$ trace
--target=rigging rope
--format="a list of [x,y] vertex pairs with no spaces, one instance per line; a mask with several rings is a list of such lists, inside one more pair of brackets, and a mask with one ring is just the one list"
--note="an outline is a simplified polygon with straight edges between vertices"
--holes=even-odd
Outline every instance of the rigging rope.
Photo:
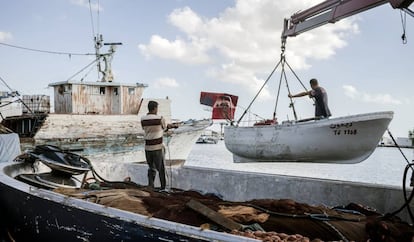
[[170,146],[169,144],[171,140],[172,136],[172,134],[168,136],[167,137],[167,146],[169,162],[169,169],[170,173],[169,176],[168,176],[168,172],[165,172],[166,175],[167,173],[167,175],[169,179],[169,187],[168,191],[170,192],[172,189],[172,184],[173,180],[172,175],[173,177],[172,170],[172,163],[171,159]]
[[12,88],[10,87],[2,77],[0,77],[0,79],[3,83],[9,90],[13,92]]
[[407,208],[407,210],[412,221],[413,223],[414,221],[414,216],[410,206],[411,202],[414,197],[414,190],[411,190],[411,192],[409,196],[407,191],[406,184],[408,171],[411,167],[412,173],[412,174],[410,186],[414,186],[413,181],[414,163],[410,163],[391,133],[389,129],[387,129],[387,131],[389,135],[407,163],[407,165],[405,169],[404,168],[403,181],[403,185],[402,183],[403,188],[404,204],[398,209],[389,215],[394,216],[399,213],[405,208]]
[[89,0],[88,3],[89,1],[89,6],[90,14],[91,24],[93,37],[97,36],[95,34],[94,26],[93,17],[92,10],[91,1]]
[[[27,108],[30,113],[34,113],[33,112],[21,98],[19,93],[16,90],[17,97],[19,102],[20,102]],[[4,79],[0,77],[0,79],[7,88],[12,92],[13,92],[13,89],[8,85]]]
[[[404,152],[403,152],[393,136],[389,129],[387,129],[387,131],[390,137],[394,143],[397,148],[398,148],[399,152],[400,152],[407,163],[409,166],[410,164],[410,162],[409,162],[407,157],[405,156]],[[414,169],[412,168],[411,168],[413,171],[414,173]]]
[[294,75],[301,85],[305,90],[305,91],[309,91],[308,90],[301,80],[300,79],[296,73],[291,67],[287,61],[284,62],[286,63],[290,70]]
[[257,114],[252,112],[253,111],[248,110],[244,107],[238,104],[237,107],[239,107],[245,110],[247,110],[245,111],[250,113],[248,114],[251,114],[263,120],[266,119]]
[[247,108],[241,116],[237,122],[237,126],[238,125],[247,112],[247,110],[249,110],[251,106],[254,102],[267,83],[268,82],[275,71],[280,64],[281,62],[281,60],[279,60],[279,61],[275,66],[270,74],[267,78],[262,86],[251,102],[248,106]]
[[77,75],[86,69],[90,66],[97,62],[98,60],[99,62],[100,57],[97,58],[90,63],[79,71],[77,72],[73,75],[69,77],[66,81],[68,81],[73,78],[73,77]]
[[[279,66],[281,63],[281,73],[278,88],[277,94],[274,111],[273,114],[273,119],[277,118],[276,117],[276,112],[278,104],[280,94],[282,78],[284,78],[286,83],[287,89],[289,94],[291,94],[286,74],[285,68],[285,64],[287,65],[290,70],[305,90],[308,91],[304,84],[303,83],[295,72],[291,67],[287,61],[286,61],[284,53],[286,48],[285,46],[286,44],[286,38],[282,38],[281,53],[279,62],[277,63],[270,74],[267,78],[264,83],[255,96],[243,113],[239,119],[236,125],[240,125],[239,124],[250,108],[251,106],[270,79],[271,77]],[[290,106],[293,110],[295,120],[297,120],[296,109],[295,111],[294,103],[292,98],[290,98],[290,103],[289,108]],[[314,98],[313,101],[315,101]]]
[[[299,82],[306,92],[308,92],[308,90],[299,77],[289,64],[286,60],[286,63],[288,67],[293,74]],[[311,98],[314,103],[315,106],[316,103],[314,102],[316,102],[314,97]]]
[[85,54],[80,53],[62,52],[55,51],[43,50],[31,48],[25,47],[9,44],[4,43],[0,42],[0,45],[2,45],[14,48],[20,49],[37,52],[52,54],[65,55],[69,55],[69,57],[74,56],[72,55],[83,56],[94,55],[96,54],[88,53],[83,53]]
[[[273,114],[273,119],[277,118],[276,117],[276,112],[278,104],[278,102],[280,94],[282,79],[282,75],[283,69],[284,71],[284,63],[282,63],[282,72],[281,71],[279,82],[277,94],[276,98],[274,111]],[[281,60],[282,62],[282,58],[284,62],[284,57],[285,56],[281,55]]]
[[85,74],[80,80],[80,82],[84,82],[83,81],[92,71],[95,67],[93,65]]
[[100,31],[100,1],[98,0],[98,4],[97,15],[97,30],[99,34]]
[[[289,107],[291,107],[294,115],[295,121],[297,121],[297,116],[293,101],[293,99],[294,98],[290,97],[290,103]],[[286,84],[286,86],[288,91],[289,97],[291,93],[287,79],[285,70],[283,69],[282,71],[283,73]],[[284,64],[283,67],[284,69]]]

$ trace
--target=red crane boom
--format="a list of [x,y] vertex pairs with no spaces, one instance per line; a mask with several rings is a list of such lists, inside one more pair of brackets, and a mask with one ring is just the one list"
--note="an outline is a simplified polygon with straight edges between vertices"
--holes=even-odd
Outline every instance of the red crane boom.
[[290,19],[285,19],[284,24],[284,29],[282,33],[282,40],[286,40],[287,37],[295,36],[299,34],[328,23],[334,23],[339,20],[350,16],[376,7],[389,2],[393,8],[402,10],[414,17],[414,12],[408,8],[414,0],[327,0],[306,10],[299,12],[291,16]]

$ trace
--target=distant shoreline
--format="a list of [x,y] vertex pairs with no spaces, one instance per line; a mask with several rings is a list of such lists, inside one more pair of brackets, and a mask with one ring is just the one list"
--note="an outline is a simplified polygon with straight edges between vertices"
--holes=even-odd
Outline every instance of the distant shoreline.
[[[379,147],[385,147],[396,148],[397,146],[395,145],[388,145],[384,144],[380,144],[376,146]],[[414,149],[414,146],[398,145],[399,146],[397,147],[403,148]]]

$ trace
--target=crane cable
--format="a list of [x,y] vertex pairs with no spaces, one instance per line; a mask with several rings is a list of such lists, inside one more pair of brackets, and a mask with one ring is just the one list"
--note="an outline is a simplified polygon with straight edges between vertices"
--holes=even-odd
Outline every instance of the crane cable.
[[403,44],[407,44],[408,41],[406,35],[406,22],[407,24],[406,17],[406,12],[403,13],[402,9],[401,11],[400,9],[400,13],[402,28],[403,32],[401,36],[402,42]]
[[255,96],[246,109],[243,113],[241,117],[238,119],[237,124],[238,125],[246,114],[250,108],[251,106],[257,98],[268,82],[272,76],[273,74],[281,63],[281,59],[275,66],[269,75],[266,79],[265,81]]

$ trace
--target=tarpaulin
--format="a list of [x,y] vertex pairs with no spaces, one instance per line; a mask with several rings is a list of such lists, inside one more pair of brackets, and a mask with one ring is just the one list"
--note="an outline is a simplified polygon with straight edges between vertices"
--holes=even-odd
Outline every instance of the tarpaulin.
[[212,107],[213,107],[212,115],[212,119],[226,119],[233,120],[234,118],[234,114],[236,106],[237,106],[238,96],[233,95],[225,93],[224,93],[201,92],[200,97],[200,104],[206,105]]
[[0,134],[0,162],[6,162],[11,161],[19,155],[21,154],[20,143],[19,137],[16,133],[13,133],[9,134]]

